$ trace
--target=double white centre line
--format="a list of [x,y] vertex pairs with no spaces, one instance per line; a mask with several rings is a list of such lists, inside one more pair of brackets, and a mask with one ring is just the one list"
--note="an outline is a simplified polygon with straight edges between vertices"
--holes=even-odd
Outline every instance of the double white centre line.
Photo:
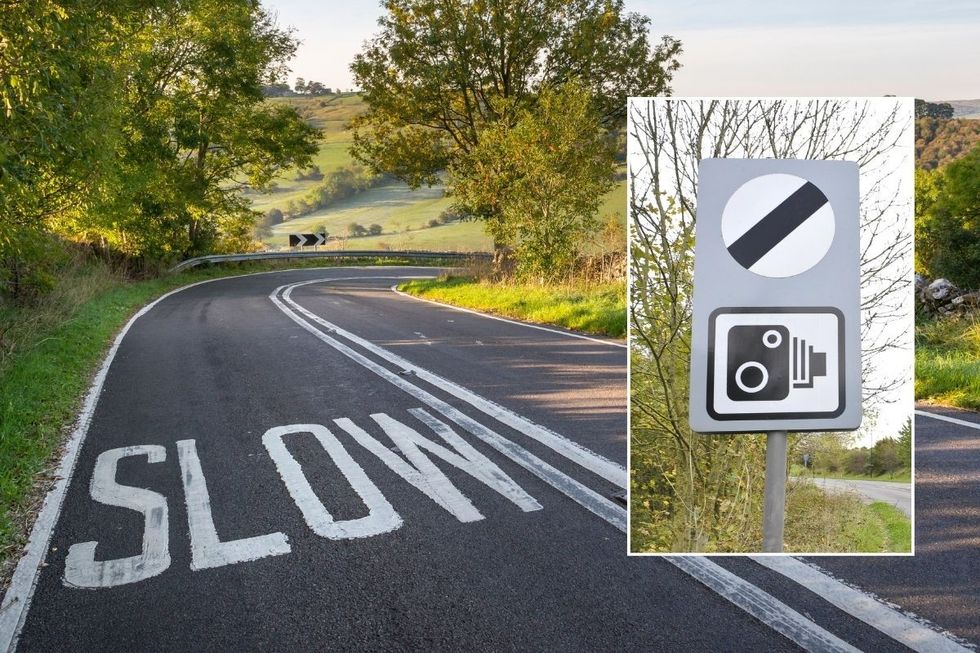
[[[447,403],[344,343],[342,339],[365,350],[423,381],[463,401],[488,416],[533,439],[597,475],[621,487],[626,487],[626,473],[623,467],[558,434],[354,334],[302,307],[291,296],[293,289],[306,285],[355,280],[417,278],[411,277],[360,277],[318,279],[280,286],[270,295],[270,299],[284,314],[324,343],[440,413],[539,478],[621,531],[626,531],[626,511],[599,494]],[[673,556],[664,559],[770,627],[808,651],[853,653],[856,648],[769,594],[706,558],[697,556]]]

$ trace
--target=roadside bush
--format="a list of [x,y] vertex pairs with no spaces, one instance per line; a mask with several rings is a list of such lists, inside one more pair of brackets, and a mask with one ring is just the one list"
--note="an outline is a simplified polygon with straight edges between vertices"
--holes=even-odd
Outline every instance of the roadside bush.
[[915,253],[917,267],[929,277],[946,277],[961,286],[980,289],[980,144],[965,156],[935,171],[916,170],[916,196]]

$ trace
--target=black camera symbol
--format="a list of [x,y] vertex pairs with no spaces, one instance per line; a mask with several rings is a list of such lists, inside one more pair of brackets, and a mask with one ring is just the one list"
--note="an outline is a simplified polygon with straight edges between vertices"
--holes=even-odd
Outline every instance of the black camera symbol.
[[777,325],[741,325],[732,327],[728,333],[727,392],[729,399],[736,401],[778,401],[787,398],[791,388],[812,388],[816,377],[826,376],[826,353],[818,352],[802,338],[791,337],[788,327]]

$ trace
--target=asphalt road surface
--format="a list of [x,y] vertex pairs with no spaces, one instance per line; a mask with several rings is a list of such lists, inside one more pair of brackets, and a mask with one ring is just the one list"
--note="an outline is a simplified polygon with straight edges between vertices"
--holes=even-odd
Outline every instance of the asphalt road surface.
[[[903,651],[964,651],[964,644],[938,628],[978,641],[977,455],[980,432],[919,418],[921,483],[917,558],[819,560],[847,584],[795,558],[627,557],[622,492],[626,481],[625,350],[621,345],[482,317],[398,295],[389,289],[403,277],[433,275],[425,268],[334,268],[253,275],[198,284],[165,297],[136,317],[118,338],[66,448],[59,481],[48,497],[0,611],[0,647],[29,651],[230,650],[470,650]],[[873,599],[865,590],[878,593],[901,608]],[[951,443],[961,448],[950,456],[941,449]],[[904,614],[913,609],[932,625]]]
[[813,483],[827,491],[838,492],[850,492],[859,496],[865,503],[882,502],[892,505],[911,517],[912,509],[911,484],[894,482],[840,479],[817,477],[801,477],[801,480]]

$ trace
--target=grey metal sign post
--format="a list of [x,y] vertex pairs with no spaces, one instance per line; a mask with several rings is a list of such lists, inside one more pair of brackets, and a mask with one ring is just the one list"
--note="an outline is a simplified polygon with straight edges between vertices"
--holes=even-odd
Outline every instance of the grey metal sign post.
[[698,195],[691,356],[690,427],[700,433],[768,433],[764,529],[764,551],[781,551],[785,496],[787,431],[836,431],[857,429],[861,422],[859,215],[858,165],[843,161],[708,159],[701,161]]

